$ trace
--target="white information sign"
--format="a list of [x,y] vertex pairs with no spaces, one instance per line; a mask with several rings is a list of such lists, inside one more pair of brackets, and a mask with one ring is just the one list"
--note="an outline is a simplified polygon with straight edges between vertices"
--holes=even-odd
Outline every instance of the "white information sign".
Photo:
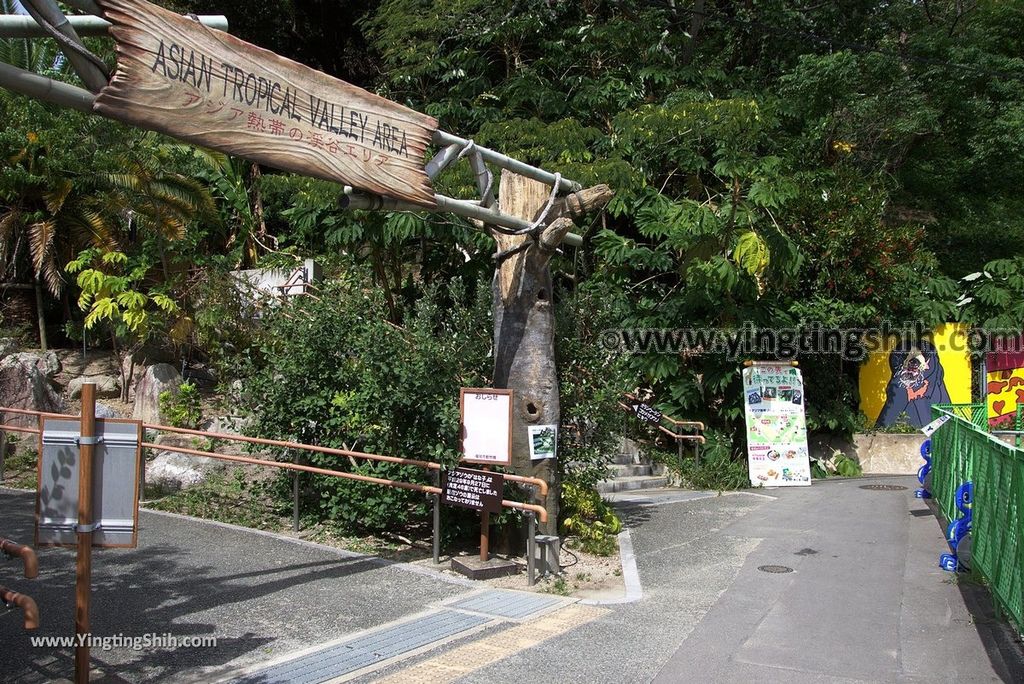
[[495,465],[511,466],[512,439],[512,390],[502,389],[470,388],[461,388],[460,395],[461,421],[462,425],[461,448],[463,456],[462,462]]
[[753,486],[806,486],[811,484],[811,477],[805,420],[802,375],[797,367],[781,364],[759,364],[746,367],[742,372],[747,436],[748,457],[750,481]]
[[557,429],[557,425],[535,425],[528,428],[531,461],[548,459],[556,457]]

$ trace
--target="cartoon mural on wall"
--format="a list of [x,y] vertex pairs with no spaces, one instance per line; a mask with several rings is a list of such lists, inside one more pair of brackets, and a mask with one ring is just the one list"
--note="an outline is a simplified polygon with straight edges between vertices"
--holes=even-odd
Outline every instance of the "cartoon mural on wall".
[[915,427],[922,427],[931,421],[930,405],[938,403],[969,403],[971,398],[971,369],[965,326],[958,324],[946,324],[936,327],[925,340],[900,340],[892,338],[879,342],[877,351],[871,352],[860,373],[861,410],[876,428],[892,426],[905,413],[908,422]]
[[1024,405],[1024,340],[1019,335],[1004,339],[995,339],[995,349],[986,355],[986,388],[989,424],[993,427],[1013,427],[1018,405]]

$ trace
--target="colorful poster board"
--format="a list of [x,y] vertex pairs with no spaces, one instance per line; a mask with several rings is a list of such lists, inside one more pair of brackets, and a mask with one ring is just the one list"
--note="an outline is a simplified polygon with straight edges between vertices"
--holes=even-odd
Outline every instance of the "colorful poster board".
[[460,404],[462,429],[461,446],[463,462],[470,463],[507,466],[511,464],[512,440],[512,407],[513,391],[508,389],[462,388],[460,392]]
[[860,407],[870,424],[878,428],[892,426],[904,413],[912,426],[921,428],[931,421],[931,405],[938,403],[971,403],[971,366],[966,325],[949,323],[936,327],[929,336],[921,340],[901,340],[893,336],[880,340],[869,340],[865,342],[871,350],[859,373]]
[[804,408],[804,394],[801,370],[788,364],[759,364],[746,367],[742,372],[747,436],[749,474],[752,486],[806,486],[811,484],[811,477]]

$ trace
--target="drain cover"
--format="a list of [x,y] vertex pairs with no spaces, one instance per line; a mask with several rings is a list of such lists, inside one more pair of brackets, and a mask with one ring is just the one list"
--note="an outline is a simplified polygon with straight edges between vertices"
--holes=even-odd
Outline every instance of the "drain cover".
[[777,574],[781,574],[793,572],[793,569],[787,566],[779,565],[763,565],[758,567],[758,571],[759,570],[763,572]]
[[905,486],[888,484],[868,484],[858,487],[861,489],[867,490],[888,491],[898,491],[908,489]]

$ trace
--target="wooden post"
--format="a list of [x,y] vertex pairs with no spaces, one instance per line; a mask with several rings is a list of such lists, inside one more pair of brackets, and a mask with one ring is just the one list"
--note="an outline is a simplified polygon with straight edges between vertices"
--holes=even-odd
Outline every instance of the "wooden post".
[[[606,204],[613,195],[608,186],[596,186],[555,201],[544,219],[544,226],[534,237],[505,235],[492,230],[499,254],[506,253],[498,262],[492,287],[493,294],[495,359],[494,387],[515,390],[513,413],[512,470],[518,474],[542,478],[550,484],[546,504],[548,520],[541,524],[541,534],[557,534],[560,487],[558,466],[554,459],[530,461],[528,425],[560,425],[559,391],[554,346],[555,333],[550,260],[573,224],[569,216]],[[532,221],[540,217],[549,200],[551,187],[503,169],[499,191],[499,205],[503,213]]]
[[[76,639],[82,639],[82,635],[90,635],[91,563],[93,532],[92,471],[96,432],[95,425],[95,384],[87,383],[82,386],[81,401],[82,405],[80,431],[81,435],[79,473],[78,539],[76,564],[75,617],[75,629]],[[75,647],[75,684],[86,684],[89,680],[90,645],[86,641]]]

